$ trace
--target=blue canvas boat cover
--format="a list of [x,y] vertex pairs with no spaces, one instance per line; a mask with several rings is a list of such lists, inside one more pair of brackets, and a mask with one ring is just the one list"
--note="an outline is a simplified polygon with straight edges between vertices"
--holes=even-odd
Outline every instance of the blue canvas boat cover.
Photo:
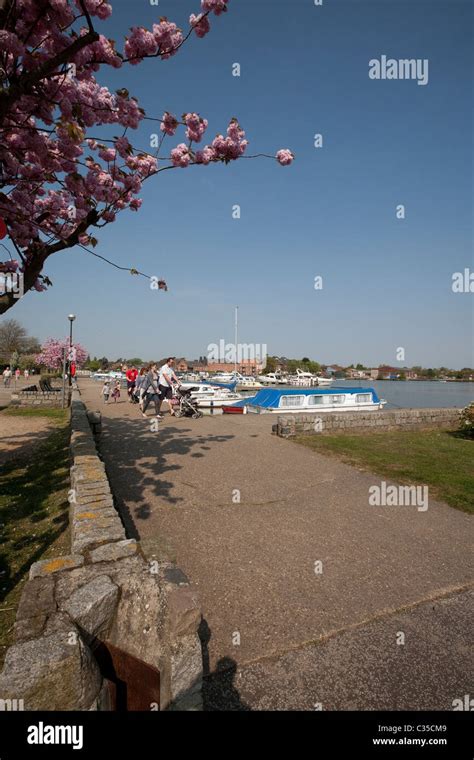
[[378,396],[373,388],[359,387],[343,388],[334,387],[330,388],[302,388],[280,389],[269,388],[260,390],[255,396],[248,397],[232,404],[233,407],[256,406],[263,408],[278,408],[281,396],[299,396],[303,395],[307,396],[324,395],[355,394],[366,393],[370,392],[375,403],[379,402]]

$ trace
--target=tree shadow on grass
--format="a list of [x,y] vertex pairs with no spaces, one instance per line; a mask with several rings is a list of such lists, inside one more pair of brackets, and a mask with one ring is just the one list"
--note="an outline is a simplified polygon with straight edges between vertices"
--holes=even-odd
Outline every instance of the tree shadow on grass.
[[2,467],[0,475],[0,545],[2,549],[0,555],[0,602],[4,599],[24,577],[32,563],[43,558],[46,551],[68,527],[68,501],[54,495],[63,492],[66,497],[69,486],[69,431],[67,427],[50,433],[42,445],[35,447],[34,456],[10,459]]
[[471,432],[461,430],[457,430],[455,431],[447,431],[448,435],[454,438],[473,442],[474,444],[474,434]]

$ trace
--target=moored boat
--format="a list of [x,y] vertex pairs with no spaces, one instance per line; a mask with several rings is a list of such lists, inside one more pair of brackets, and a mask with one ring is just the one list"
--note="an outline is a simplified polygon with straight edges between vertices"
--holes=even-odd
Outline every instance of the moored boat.
[[243,396],[228,388],[221,386],[208,384],[184,383],[180,387],[191,391],[191,398],[198,403],[199,408],[220,408],[226,405],[230,406],[242,400]]
[[229,410],[228,406],[244,408],[246,413],[316,413],[354,411],[373,411],[382,409],[387,401],[379,398],[374,388],[362,388],[335,388],[327,389],[323,388],[279,389],[263,389],[251,398],[243,399],[231,405],[223,405],[223,412],[228,413],[237,413]]
[[285,384],[286,381],[279,372],[274,372],[263,375],[259,375],[257,379],[261,384],[265,385],[274,385]]

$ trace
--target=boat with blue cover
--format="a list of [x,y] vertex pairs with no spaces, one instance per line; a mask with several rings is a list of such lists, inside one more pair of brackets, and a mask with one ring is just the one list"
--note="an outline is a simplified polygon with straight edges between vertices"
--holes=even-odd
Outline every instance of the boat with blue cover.
[[286,389],[280,389],[270,388],[261,390],[253,397],[242,399],[234,404],[223,407],[224,413],[314,413],[331,412],[380,410],[386,404],[385,400],[379,398],[374,388],[348,387],[341,388],[333,387],[334,388]]

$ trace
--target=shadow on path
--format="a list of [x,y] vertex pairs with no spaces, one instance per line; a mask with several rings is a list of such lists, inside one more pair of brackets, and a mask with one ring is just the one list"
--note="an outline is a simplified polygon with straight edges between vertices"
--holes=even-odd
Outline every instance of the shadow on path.
[[[147,520],[151,516],[150,495],[162,503],[176,505],[184,499],[173,495],[174,482],[165,476],[182,468],[176,461],[176,457],[184,456],[199,457],[209,444],[226,442],[234,437],[233,435],[205,435],[199,434],[197,427],[160,426],[159,432],[153,432],[150,424],[152,417],[147,421],[139,419],[104,417],[104,429],[98,445],[100,453],[105,463],[118,509],[122,517],[129,537],[140,539],[139,521]],[[149,497],[144,497],[147,490]]]
[[201,641],[203,662],[203,686],[202,690],[203,702],[203,710],[208,711],[251,711],[251,707],[242,700],[234,682],[237,674],[237,662],[226,655],[218,660],[214,671],[210,672],[209,642],[212,636],[211,631],[206,620],[202,618],[198,633]]

